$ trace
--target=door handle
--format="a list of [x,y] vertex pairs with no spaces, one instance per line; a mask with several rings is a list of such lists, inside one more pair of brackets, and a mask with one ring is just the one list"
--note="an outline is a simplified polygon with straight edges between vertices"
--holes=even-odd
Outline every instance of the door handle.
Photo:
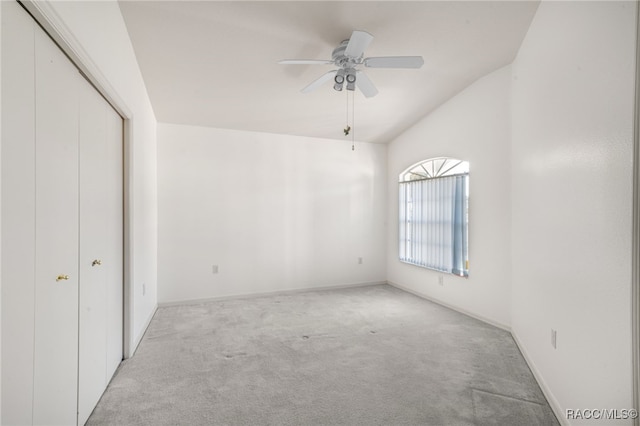
[[92,262],[92,266],[101,265],[102,265],[102,264],[101,260],[97,259]]
[[56,282],[63,280],[69,280],[69,276],[67,275],[60,275],[56,278]]

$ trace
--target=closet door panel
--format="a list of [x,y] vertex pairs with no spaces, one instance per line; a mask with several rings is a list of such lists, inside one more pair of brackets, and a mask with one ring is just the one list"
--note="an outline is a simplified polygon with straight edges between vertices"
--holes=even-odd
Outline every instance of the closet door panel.
[[68,425],[75,424],[77,420],[78,317],[78,89],[80,74],[48,37],[41,31],[37,31],[35,40],[36,130],[36,160],[35,275],[35,310],[33,423],[38,424],[56,425],[61,424]]
[[106,210],[107,220],[107,233],[106,237],[108,266],[107,272],[107,382],[111,378],[122,360],[123,352],[123,284],[124,280],[123,273],[124,269],[123,264],[123,198],[123,119],[107,104],[107,153],[106,157],[108,178],[105,192],[108,202],[108,206]]
[[9,425],[32,424],[34,302],[35,274],[34,270],[35,254],[35,139],[34,36],[35,24],[29,15],[14,1],[2,1],[0,5],[2,9],[2,20],[0,27],[2,34],[2,177],[2,347],[2,417],[0,424]]
[[84,424],[107,386],[107,319],[106,315],[107,299],[106,286],[107,270],[110,266],[107,257],[107,213],[109,202],[106,192],[108,163],[107,156],[107,118],[105,102],[99,94],[85,81],[80,88],[79,128],[79,254],[80,264],[79,309],[78,424]]

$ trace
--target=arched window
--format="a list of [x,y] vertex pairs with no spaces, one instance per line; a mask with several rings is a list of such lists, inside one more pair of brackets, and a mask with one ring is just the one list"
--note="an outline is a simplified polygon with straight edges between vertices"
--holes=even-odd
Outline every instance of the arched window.
[[441,157],[426,160],[418,163],[410,167],[400,174],[399,178],[399,182],[406,182],[414,180],[419,180],[447,176],[468,174],[469,170],[469,162],[451,158]]
[[399,175],[399,259],[404,262],[439,271],[467,277],[469,268],[468,253],[468,215],[469,163],[458,159],[440,157],[425,160],[408,168]]

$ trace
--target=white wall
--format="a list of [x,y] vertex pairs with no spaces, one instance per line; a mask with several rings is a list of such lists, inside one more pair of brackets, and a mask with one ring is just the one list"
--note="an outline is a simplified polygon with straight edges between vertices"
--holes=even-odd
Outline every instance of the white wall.
[[[158,130],[159,228],[159,302],[171,302],[257,293],[385,281],[385,210],[386,146],[358,142],[353,152],[350,142],[168,124],[159,124]],[[213,264],[220,266],[217,274],[212,273]],[[358,257],[363,257],[363,263],[358,265]]]
[[[156,121],[118,3],[114,0],[102,1],[51,1],[50,5],[91,58],[125,103],[132,114],[131,129],[130,168],[133,172],[130,178],[131,220],[131,297],[132,327],[129,345],[134,347],[141,337],[157,303],[157,191],[156,168]],[[143,296],[143,283],[147,292]]]
[[[635,2],[542,2],[513,65],[512,223],[513,270],[512,329],[560,411],[571,408],[632,408],[631,319],[632,146],[635,42]],[[552,349],[550,339],[551,328],[557,330],[557,350]]]
[[[509,238],[510,216],[509,146],[510,132],[510,90],[511,68],[507,66],[480,79],[390,143],[388,147],[388,245],[387,258],[388,280],[393,284],[505,327],[510,326],[510,242]],[[398,175],[412,164],[430,158],[443,156],[470,161],[469,250],[470,271],[467,279],[449,275],[444,275],[444,285],[438,285],[438,272],[403,263],[398,260]]]

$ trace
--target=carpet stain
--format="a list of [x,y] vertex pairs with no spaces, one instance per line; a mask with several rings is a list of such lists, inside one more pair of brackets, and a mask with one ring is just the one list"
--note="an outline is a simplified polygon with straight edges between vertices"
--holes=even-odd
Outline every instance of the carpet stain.
[[237,353],[229,353],[224,355],[224,358],[228,359],[232,359],[236,357],[242,357],[247,355],[247,353],[245,352],[239,352]]

